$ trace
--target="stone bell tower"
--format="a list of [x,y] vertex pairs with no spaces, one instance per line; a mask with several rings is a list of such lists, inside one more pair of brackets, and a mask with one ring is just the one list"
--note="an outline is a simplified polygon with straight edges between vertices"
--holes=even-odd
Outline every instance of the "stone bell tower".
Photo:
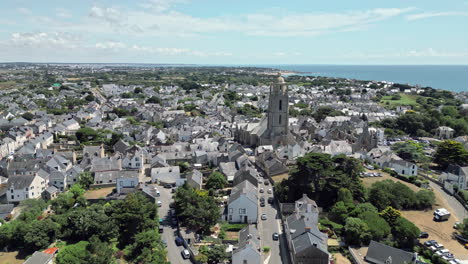
[[278,73],[277,79],[271,84],[270,88],[269,105],[267,115],[268,117],[267,130],[269,133],[269,137],[273,144],[279,144],[284,143],[282,139],[286,137],[289,133],[288,126],[288,121],[289,117],[288,110],[288,87],[280,73]]

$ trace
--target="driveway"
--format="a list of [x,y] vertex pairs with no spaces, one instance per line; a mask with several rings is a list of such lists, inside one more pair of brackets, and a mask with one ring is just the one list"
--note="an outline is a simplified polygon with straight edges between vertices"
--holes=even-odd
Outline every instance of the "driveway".
[[[258,188],[262,188],[266,191],[263,193],[259,193],[259,197],[265,197],[265,207],[261,207],[259,202],[259,225],[258,225],[262,243],[262,251],[264,247],[270,247],[270,256],[266,263],[273,264],[277,264],[288,263],[286,255],[288,253],[284,246],[286,245],[284,236],[281,230],[281,221],[275,203],[273,205],[268,203],[268,198],[273,196],[273,194],[268,194],[267,190],[272,188],[271,184],[267,185],[260,183]],[[275,242],[272,237],[274,232],[280,234],[280,240]],[[267,220],[261,220],[261,214],[267,214]],[[285,261],[282,260],[284,257]]]
[[467,211],[461,204],[461,203],[452,196],[443,190],[442,187],[430,181],[430,186],[434,191],[439,193],[446,202],[451,209],[447,208],[458,221],[463,221],[467,216],[468,218]]
[[181,255],[181,251],[184,249],[182,245],[178,247],[175,243],[176,233],[176,228],[172,228],[170,222],[169,208],[169,204],[173,201],[171,191],[171,189],[166,189],[161,186],[156,185],[161,194],[158,200],[162,201],[162,206],[158,208],[159,217],[164,219],[163,226],[164,226],[164,230],[162,235],[162,239],[166,240],[167,246],[167,254],[170,264],[186,264],[191,263],[189,259],[184,260]]

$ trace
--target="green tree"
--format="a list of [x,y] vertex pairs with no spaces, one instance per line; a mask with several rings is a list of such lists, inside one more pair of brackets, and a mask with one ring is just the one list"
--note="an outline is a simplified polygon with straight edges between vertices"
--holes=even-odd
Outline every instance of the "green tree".
[[226,251],[226,246],[224,245],[215,245],[211,248],[207,248],[209,247],[204,246],[200,248],[200,252],[207,257],[207,263],[210,264],[224,263],[224,261],[228,260],[230,256]]
[[136,234],[134,241],[131,245],[127,246],[125,250],[127,253],[127,257],[135,263],[144,263],[165,264],[167,263],[166,258],[166,253],[164,248],[160,240],[159,234],[157,230],[149,230]]
[[97,132],[91,128],[87,127],[83,127],[85,128],[80,128],[75,134],[78,141],[83,142],[91,141],[96,139],[98,136],[98,132]]
[[209,175],[209,176],[206,183],[206,188],[208,189],[212,189],[216,190],[223,189],[227,184],[228,183],[226,178],[222,173],[215,171]]
[[153,96],[149,98],[146,101],[147,104],[161,104],[162,102],[162,101],[159,97]]
[[92,185],[94,183],[94,179],[90,172],[82,172],[77,176],[78,180],[78,184],[80,184],[85,190],[89,189],[90,185]]
[[220,209],[214,197],[208,195],[207,191],[200,191],[193,188],[186,183],[182,186],[178,188],[174,196],[175,207],[178,214],[178,217],[182,225],[190,229],[203,233],[209,233],[212,226],[214,226],[219,218],[220,214]]
[[134,236],[138,233],[149,230],[156,230],[158,227],[158,217],[156,205],[140,192],[128,194],[124,200],[119,200],[112,203],[111,214],[112,219],[114,220],[118,228],[120,245],[125,245],[134,242]]
[[366,223],[369,228],[369,232],[371,233],[373,241],[374,240],[379,241],[386,237],[390,234],[391,230],[391,229],[388,223],[381,217],[380,217],[378,213],[374,212],[364,212],[358,217],[360,218]]
[[330,219],[337,223],[344,224],[349,214],[348,209],[345,203],[341,201],[338,201],[331,209],[329,215]]
[[55,239],[57,233],[60,227],[50,219],[45,219],[43,220],[37,220],[32,223],[31,228],[28,233],[25,234],[24,239],[26,243],[31,249],[36,250],[47,248]]
[[94,95],[91,93],[89,94],[85,97],[85,99],[86,101],[91,102],[95,100],[96,99]]
[[401,212],[398,210],[397,210],[390,206],[389,206],[379,213],[379,214],[391,227],[395,226],[397,221],[401,216]]
[[433,191],[427,190],[421,190],[416,193],[416,198],[417,208],[422,209],[430,208],[435,202],[435,196]]
[[56,259],[57,264],[75,264],[90,263],[89,261],[91,257],[90,253],[87,249],[89,242],[85,241],[80,241],[80,242],[63,247],[58,253]]
[[378,212],[377,208],[370,203],[361,203],[357,205],[356,205],[354,209],[350,212],[350,216],[354,217],[358,217],[362,214],[366,212],[378,213]]
[[404,159],[407,160],[415,162],[421,162],[428,161],[429,157],[425,156],[424,151],[423,144],[418,143],[413,141],[407,141],[403,142],[398,142],[391,146],[392,150],[396,152],[398,156],[399,156]]
[[351,192],[346,188],[340,188],[338,192],[338,196],[337,200],[340,201],[344,202],[345,204],[349,203],[353,203],[353,196]]
[[463,222],[459,228],[460,231],[462,235],[466,238],[468,238],[468,218],[465,218],[463,221]]
[[90,242],[86,248],[90,254],[89,260],[90,259],[89,263],[98,264],[111,264],[115,263],[115,261],[113,257],[113,253],[114,253],[110,245],[102,241],[96,236],[92,236],[89,240]]
[[29,112],[26,112],[22,114],[22,117],[27,120],[30,121],[34,118],[34,115],[33,114]]
[[371,234],[367,225],[364,221],[358,218],[357,218],[350,217],[346,219],[345,230],[345,238],[347,243],[352,245],[356,245],[367,244],[370,242]]
[[447,168],[449,164],[457,164],[461,166],[468,165],[468,152],[461,143],[456,141],[450,140],[445,140],[439,144],[434,155],[434,162],[443,168]]
[[395,224],[392,229],[392,234],[395,240],[396,240],[400,247],[405,247],[412,248],[416,239],[417,239],[420,233],[420,232],[419,228],[414,225],[413,223],[402,217],[398,217],[395,223]]

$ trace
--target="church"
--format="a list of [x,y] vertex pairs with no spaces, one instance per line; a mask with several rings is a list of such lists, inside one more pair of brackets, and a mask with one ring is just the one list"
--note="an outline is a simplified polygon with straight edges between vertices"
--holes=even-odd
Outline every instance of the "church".
[[288,109],[289,105],[288,86],[279,72],[275,81],[271,84],[268,109],[266,116],[263,117],[259,123],[241,123],[237,124],[235,134],[235,139],[242,144],[256,147],[263,145],[271,145],[275,148],[284,145],[293,144],[295,140],[289,129],[289,114]]

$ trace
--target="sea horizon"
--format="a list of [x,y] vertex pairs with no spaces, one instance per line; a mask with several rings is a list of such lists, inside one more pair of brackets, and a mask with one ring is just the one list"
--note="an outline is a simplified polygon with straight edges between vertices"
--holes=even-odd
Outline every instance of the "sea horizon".
[[300,75],[307,76],[319,76],[374,81],[383,81],[413,85],[415,86],[428,87],[456,92],[468,92],[468,65],[462,64],[396,64],[392,65],[380,64],[196,64],[174,63],[105,63],[41,62],[3,62],[3,64],[25,63],[38,64],[52,64],[107,65],[125,65],[133,67],[239,67],[246,67],[269,68],[293,72]]

